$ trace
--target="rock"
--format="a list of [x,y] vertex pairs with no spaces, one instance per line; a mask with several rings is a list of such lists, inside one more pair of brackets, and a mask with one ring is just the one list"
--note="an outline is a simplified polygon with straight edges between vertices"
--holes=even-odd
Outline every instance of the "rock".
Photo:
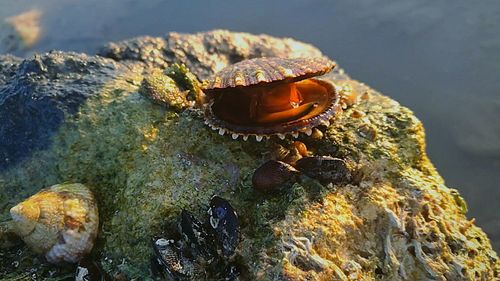
[[42,14],[39,10],[34,9],[22,13],[18,15],[7,18],[2,22],[0,22],[0,53],[5,53],[17,51],[24,51],[31,48],[39,41],[41,34],[40,18]]
[[4,170],[28,157],[35,151],[49,147],[52,140],[52,136],[64,122],[65,119],[78,113],[80,105],[91,96],[100,94],[100,89],[126,69],[124,65],[118,64],[113,60],[91,57],[83,54],[52,52],[42,56],[36,55],[19,63],[19,60],[9,57],[2,60],[0,77],[6,80],[0,87],[0,135],[2,142],[0,149],[0,170]]
[[[227,136],[221,136],[204,125],[202,114],[196,110],[174,110],[154,103],[139,91],[143,78],[163,74],[157,70],[173,63],[183,63],[201,80],[222,67],[245,58],[260,56],[309,56],[321,54],[315,47],[292,40],[223,31],[214,31],[192,35],[172,33],[163,38],[144,37],[110,44],[97,56],[58,52],[50,53],[22,60],[5,56],[0,58],[0,76],[7,84],[0,84],[0,138],[10,148],[2,150],[3,168],[0,172],[0,221],[7,221],[10,207],[43,187],[63,182],[82,182],[92,190],[98,203],[102,225],[92,255],[105,271],[130,278],[149,278],[150,238],[172,227],[183,208],[203,218],[212,194],[217,194],[231,202],[240,220],[241,240],[235,254],[237,265],[244,268],[241,279],[274,280],[334,279],[345,280],[469,280],[498,278],[499,261],[484,232],[466,217],[466,205],[456,191],[449,189],[426,156],[423,125],[411,111],[338,70],[323,78],[350,88],[361,96],[359,103],[345,109],[343,114],[328,127],[321,128],[322,138],[302,136],[298,139],[315,155],[341,158],[356,166],[352,181],[338,186],[324,185],[313,179],[303,179],[279,196],[264,196],[252,190],[251,175],[279,140],[272,139],[266,142],[236,141]],[[22,246],[2,242],[5,247],[0,253],[0,276],[15,277],[35,273],[35,278],[72,275],[73,270],[52,267]],[[367,139],[358,132],[368,126],[377,137]],[[350,117],[355,110],[364,113],[359,119]]]
[[8,55],[0,55],[0,85],[3,85],[14,76],[18,67],[22,60],[19,58],[14,56]]
[[223,30],[218,30],[209,32],[193,34],[170,33],[164,38],[141,37],[116,43],[110,43],[102,48],[99,55],[119,60],[138,60],[153,66],[163,67],[174,62],[184,64],[201,79],[206,79],[214,73],[219,71],[226,66],[245,59],[270,56],[292,57],[311,56],[318,56],[322,53],[312,46],[289,38],[280,39],[265,35],[250,35],[246,33],[231,32]]

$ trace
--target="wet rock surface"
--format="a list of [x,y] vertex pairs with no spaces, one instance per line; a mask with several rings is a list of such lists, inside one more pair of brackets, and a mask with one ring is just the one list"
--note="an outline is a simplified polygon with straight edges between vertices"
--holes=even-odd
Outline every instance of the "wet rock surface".
[[23,59],[14,56],[8,55],[0,55],[0,84],[2,85],[4,84],[15,75],[15,72],[19,64],[22,60]]
[[[280,140],[271,139],[263,142],[233,140],[227,136],[221,136],[204,125],[202,114],[195,109],[175,110],[154,103],[139,90],[145,76],[154,81],[168,80],[162,70],[174,63],[183,63],[200,80],[229,64],[243,59],[262,56],[316,56],[321,52],[309,45],[292,40],[223,31],[215,31],[198,34],[170,34],[162,38],[145,37],[107,44],[98,56],[58,52],[39,55],[23,60],[9,56],[0,56],[0,140],[4,142],[0,148],[0,277],[43,280],[50,277],[59,280],[73,276],[77,266],[62,268],[52,266],[10,236],[8,209],[44,187],[63,182],[80,182],[92,189],[100,209],[101,227],[91,258],[110,275],[122,278],[150,278],[151,237],[172,227],[184,208],[199,218],[204,217],[213,194],[227,199],[238,213],[241,239],[235,250],[238,259],[232,262],[245,269],[245,278],[261,280],[314,280],[327,279],[350,280],[492,280],[498,277],[499,261],[484,232],[466,217],[467,205],[456,191],[447,187],[426,156],[424,127],[411,111],[363,84],[351,79],[339,69],[322,78],[359,93],[360,101],[349,107],[329,126],[320,126],[319,137],[301,135],[298,140],[305,144],[312,156],[329,156],[347,161],[354,171],[349,177],[335,183],[324,184],[312,177],[303,179],[277,195],[264,195],[252,189],[252,174],[259,165],[270,159],[272,150]],[[184,91],[180,84],[169,83],[173,91]]]
[[99,55],[119,60],[137,60],[153,66],[164,67],[172,63],[183,63],[201,79],[206,79],[216,72],[228,65],[247,59],[272,56],[289,57],[318,56],[322,53],[312,46],[289,38],[280,39],[265,35],[257,35],[247,36],[249,34],[219,30],[211,32],[193,34],[169,33],[165,38],[141,37],[116,43],[110,43],[101,49]]
[[0,147],[0,170],[6,169],[31,155],[34,151],[47,148],[50,144],[52,135],[57,131],[65,119],[77,113],[80,105],[88,98],[98,93],[89,88],[100,87],[121,72],[124,67],[112,61],[80,54],[72,53],[51,52],[45,55],[36,55],[17,64],[19,60],[9,57],[2,61],[2,73],[6,83],[0,86],[0,135],[3,141]]

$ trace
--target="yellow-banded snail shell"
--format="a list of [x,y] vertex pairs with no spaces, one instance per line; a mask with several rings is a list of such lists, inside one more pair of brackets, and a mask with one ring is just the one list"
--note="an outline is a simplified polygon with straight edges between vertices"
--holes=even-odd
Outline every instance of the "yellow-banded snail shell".
[[33,251],[44,255],[49,262],[56,264],[65,262],[70,263],[76,263],[91,251],[98,231],[98,210],[93,196],[90,190],[82,184],[60,184],[44,189],[15,206],[10,211],[13,221],[14,230]]

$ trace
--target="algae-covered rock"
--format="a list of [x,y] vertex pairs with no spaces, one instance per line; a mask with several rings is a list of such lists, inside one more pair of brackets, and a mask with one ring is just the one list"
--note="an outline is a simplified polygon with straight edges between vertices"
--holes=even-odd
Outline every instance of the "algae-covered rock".
[[2,142],[0,149],[0,170],[4,170],[28,157],[36,150],[48,148],[51,144],[53,134],[57,132],[66,119],[78,112],[80,106],[90,97],[100,93],[92,89],[103,87],[106,83],[123,72],[126,67],[111,60],[87,56],[83,54],[52,52],[42,56],[36,55],[19,63],[17,60],[6,57],[2,61],[1,72],[5,81],[0,88],[0,131]]
[[[163,233],[172,233],[182,208],[201,218],[205,215],[211,196],[216,194],[229,201],[238,214],[241,228],[241,240],[236,251],[235,261],[242,270],[241,280],[492,280],[499,275],[499,261],[487,237],[466,215],[466,205],[456,191],[447,187],[426,156],[424,128],[411,111],[338,70],[323,78],[334,83],[344,92],[355,92],[360,100],[349,107],[328,127],[320,127],[321,134],[298,137],[314,155],[342,158],[354,169],[352,180],[346,183],[325,185],[304,175],[290,188],[274,195],[265,195],[253,191],[251,180],[254,170],[268,160],[277,144],[286,145],[293,140],[237,141],[213,131],[204,124],[203,115],[196,107],[164,106],[154,103],[147,94],[164,95],[189,91],[190,82],[194,85],[220,68],[243,59],[261,56],[315,56],[321,54],[315,47],[293,40],[222,31],[193,34],[172,33],[163,38],[144,37],[107,45],[101,53],[104,57],[59,52],[45,54],[21,61],[8,57],[0,57],[0,76],[7,82],[0,86],[0,140],[7,140],[11,150],[2,150],[0,178],[0,232],[3,249],[0,254],[0,276],[59,280],[71,275],[73,268],[53,268],[13,238],[8,229],[9,219],[8,210],[18,202],[44,187],[63,182],[80,182],[91,188],[99,204],[101,227],[92,256],[105,270],[122,277],[144,279],[150,278],[151,237]],[[184,64],[191,73],[179,71],[174,76],[163,70],[175,63]],[[168,82],[169,92],[161,86]]]

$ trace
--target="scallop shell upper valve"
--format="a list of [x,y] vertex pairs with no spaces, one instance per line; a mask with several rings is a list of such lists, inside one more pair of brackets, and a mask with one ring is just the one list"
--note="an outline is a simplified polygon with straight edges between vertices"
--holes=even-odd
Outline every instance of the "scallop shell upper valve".
[[287,58],[268,57],[245,60],[227,67],[218,73],[209,81],[204,84],[204,91],[207,96],[207,104],[205,110],[206,123],[221,134],[229,134],[235,139],[241,135],[245,141],[250,136],[254,136],[259,141],[264,137],[268,138],[274,134],[282,139],[288,134],[297,137],[300,131],[310,135],[314,127],[325,124],[339,111],[339,96],[331,83],[310,77],[322,75],[330,71],[336,65],[325,57],[285,59]]
[[59,264],[64,262],[71,263],[76,263],[91,251],[98,231],[98,210],[93,196],[90,190],[82,184],[60,184],[41,191],[15,206],[10,211],[13,220],[14,230],[32,250],[45,256],[50,263]]

